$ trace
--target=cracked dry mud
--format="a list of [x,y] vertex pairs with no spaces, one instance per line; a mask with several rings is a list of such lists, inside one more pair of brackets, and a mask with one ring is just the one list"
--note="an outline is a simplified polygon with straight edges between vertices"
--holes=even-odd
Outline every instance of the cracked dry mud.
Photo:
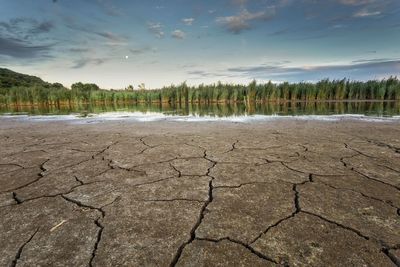
[[77,124],[58,122],[29,122],[3,118],[0,122],[0,266],[313,266],[400,266],[400,125],[395,123],[379,123],[354,121],[326,122],[288,120],[250,124],[162,122],[142,123],[105,122],[96,124]]

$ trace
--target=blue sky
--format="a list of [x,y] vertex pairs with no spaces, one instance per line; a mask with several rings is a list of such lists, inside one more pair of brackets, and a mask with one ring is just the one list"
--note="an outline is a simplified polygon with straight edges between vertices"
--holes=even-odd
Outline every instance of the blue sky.
[[135,86],[144,82],[148,89],[185,81],[189,84],[211,83],[219,81],[231,83],[246,83],[252,80],[281,82],[314,81],[325,78],[340,79],[345,77],[357,80],[380,79],[393,75],[400,75],[400,1],[396,0],[197,0],[146,0],[0,0],[0,67],[6,67],[21,72],[39,76],[50,82],[60,82],[67,86],[78,81],[96,83],[104,88],[123,88],[130,84]]

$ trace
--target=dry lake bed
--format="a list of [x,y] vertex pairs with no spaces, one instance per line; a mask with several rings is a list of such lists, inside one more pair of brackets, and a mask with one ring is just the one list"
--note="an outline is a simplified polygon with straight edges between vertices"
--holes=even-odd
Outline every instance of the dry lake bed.
[[57,121],[34,121],[0,117],[0,266],[277,266],[399,266],[400,254],[400,123],[347,120],[325,121],[288,119],[249,123],[217,122],[181,122],[167,121],[145,122],[104,121],[93,123],[81,123]]

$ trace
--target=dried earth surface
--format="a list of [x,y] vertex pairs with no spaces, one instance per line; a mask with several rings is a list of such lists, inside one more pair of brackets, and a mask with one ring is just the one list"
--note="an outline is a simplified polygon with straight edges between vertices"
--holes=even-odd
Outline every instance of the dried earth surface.
[[0,117],[0,266],[400,266],[400,125],[396,123],[345,121],[328,122],[324,121],[280,120],[258,123],[123,122],[119,121],[90,124],[65,122],[33,122]]

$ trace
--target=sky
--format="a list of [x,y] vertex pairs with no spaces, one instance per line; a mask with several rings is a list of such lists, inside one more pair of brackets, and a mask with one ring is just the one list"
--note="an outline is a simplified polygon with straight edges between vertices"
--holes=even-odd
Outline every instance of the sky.
[[101,87],[119,89],[132,85],[136,88],[143,82],[147,88],[158,88],[186,81],[189,85],[208,84],[220,81],[226,83],[247,83],[254,79],[260,82],[296,82],[305,81],[314,82],[324,78],[335,79],[347,78],[355,80],[382,79],[391,76],[400,76],[400,0],[173,0],[0,0],[0,66],[24,73],[38,76],[49,82],[60,82],[68,87],[78,81],[96,83]]

